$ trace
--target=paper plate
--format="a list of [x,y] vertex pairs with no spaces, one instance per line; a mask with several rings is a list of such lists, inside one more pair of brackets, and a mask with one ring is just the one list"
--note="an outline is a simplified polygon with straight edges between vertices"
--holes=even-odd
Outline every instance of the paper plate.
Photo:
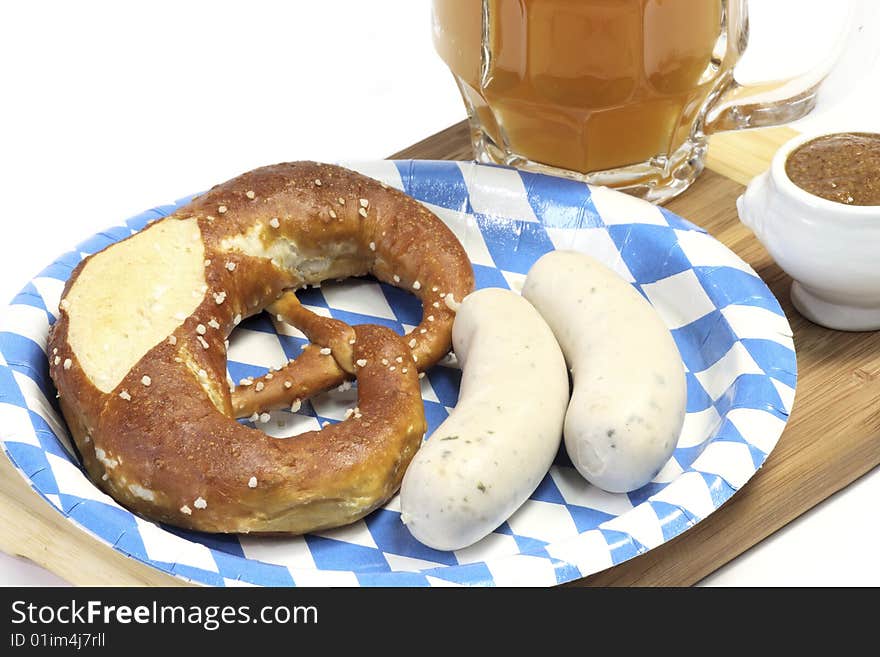
[[[795,396],[796,362],[790,327],[776,299],[750,267],[704,231],[667,210],[612,191],[558,178],[469,163],[418,161],[348,164],[419,199],[453,228],[473,262],[478,287],[508,287],[518,291],[530,266],[540,255],[557,248],[581,250],[601,259],[632,284],[654,305],[671,330],[687,370],[688,400],[686,420],[675,454],[652,483],[631,494],[607,494],[585,483],[562,453],[531,498],[494,533],[470,548],[453,552],[435,551],[416,542],[400,522],[397,498],[363,520],[340,529],[291,538],[274,538],[201,534],[149,522],[127,511],[93,486],[81,470],[56,402],[45,353],[47,330],[55,318],[64,282],[81,259],[173,212],[190,198],[149,210],[95,236],[59,258],[23,289],[0,317],[0,433],[7,455],[32,487],[71,522],[126,555],[183,579],[211,585],[423,586],[450,585],[548,586],[570,581],[613,566],[670,540],[713,512],[747,482],[765,460],[782,432]],[[299,292],[304,305],[349,323],[380,323],[404,333],[419,322],[421,309],[416,297],[370,279],[357,279]],[[261,373],[298,355],[304,336],[264,315],[245,321],[231,337],[229,371],[234,380]],[[265,429],[282,437],[340,420],[357,395],[353,389],[322,394],[295,414],[277,412]],[[460,371],[449,360],[431,369],[422,381],[429,436],[456,403]]]

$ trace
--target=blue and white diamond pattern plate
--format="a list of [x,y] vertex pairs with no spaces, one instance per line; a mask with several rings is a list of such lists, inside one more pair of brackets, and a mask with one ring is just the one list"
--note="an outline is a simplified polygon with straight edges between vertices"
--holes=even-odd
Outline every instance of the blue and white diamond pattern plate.
[[[753,269],[702,230],[665,209],[607,190],[553,177],[470,163],[431,161],[383,161],[348,165],[409,193],[441,217],[454,231],[472,259],[478,287],[520,288],[530,266],[542,254],[556,248],[581,250],[604,261],[642,293],[657,309],[674,336],[687,372],[688,398],[686,419],[675,454],[650,484],[630,494],[609,494],[587,485],[562,452],[531,498],[506,522],[475,546],[452,552],[437,551],[417,543],[400,522],[397,498],[362,520],[340,529],[284,539],[202,534],[153,523],[130,513],[92,485],[78,465],[47,373],[46,338],[66,279],[82,258],[142,228],[150,220],[166,216],[190,199],[148,210],[83,242],[47,267],[22,290],[0,316],[0,433],[6,453],[31,486],[71,522],[124,554],[180,578],[209,585],[386,586],[437,586],[456,585],[547,586],[573,580],[618,564],[669,540],[709,515],[743,486],[767,458],[784,428],[795,395],[796,363],[791,330],[777,301]],[[302,301],[313,310],[352,323],[376,322],[402,332],[419,323],[420,305],[413,296],[370,279],[358,279],[300,292]],[[246,320],[231,337],[228,367],[233,380],[260,373],[297,355],[305,336],[265,315]],[[341,419],[356,397],[356,388],[321,395],[296,413],[275,413],[267,429],[279,439]],[[422,388],[430,435],[456,403],[460,372],[449,358],[428,372]]]

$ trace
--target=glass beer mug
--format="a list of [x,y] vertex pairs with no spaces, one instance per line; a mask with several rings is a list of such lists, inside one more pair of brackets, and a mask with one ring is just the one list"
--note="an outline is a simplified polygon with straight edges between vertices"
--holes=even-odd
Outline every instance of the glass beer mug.
[[751,87],[738,84],[733,71],[747,44],[747,0],[433,0],[433,37],[435,48],[452,71],[466,105],[476,160],[577,178],[593,184],[617,188],[659,204],[686,190],[703,168],[708,134],[719,131],[774,125],[801,118],[812,109],[819,84],[827,71],[814,71],[793,80]]

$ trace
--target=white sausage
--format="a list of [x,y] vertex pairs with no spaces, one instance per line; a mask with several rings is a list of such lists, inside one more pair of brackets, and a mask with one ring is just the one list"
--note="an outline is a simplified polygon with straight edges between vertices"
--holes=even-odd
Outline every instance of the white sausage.
[[534,308],[525,299],[507,290],[488,288],[470,294],[462,301],[453,326],[453,347],[463,371],[457,406],[416,454],[404,476],[401,489],[401,518],[415,538],[426,545],[443,551],[467,547],[492,532],[526,501],[547,473],[560,446],[569,387],[564,359],[552,332]]
[[577,470],[591,483],[609,492],[630,492],[650,482],[668,460],[678,441],[686,411],[686,379],[680,354],[668,329],[654,308],[629,283],[598,261],[584,254],[571,251],[554,251],[543,256],[530,268],[522,294],[537,308],[556,335],[572,374],[573,392],[565,422],[564,439],[567,452]]

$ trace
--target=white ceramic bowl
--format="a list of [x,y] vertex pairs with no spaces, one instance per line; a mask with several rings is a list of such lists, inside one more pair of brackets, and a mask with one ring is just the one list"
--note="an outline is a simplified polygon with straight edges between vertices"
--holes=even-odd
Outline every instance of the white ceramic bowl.
[[784,169],[789,153],[811,139],[833,133],[803,134],[785,143],[775,154],[769,170],[753,179],[737,202],[739,217],[755,234],[782,269],[792,277],[791,298],[796,309],[809,320],[829,328],[851,331],[880,330],[880,206],[852,206],[827,200],[804,191],[790,180]]

